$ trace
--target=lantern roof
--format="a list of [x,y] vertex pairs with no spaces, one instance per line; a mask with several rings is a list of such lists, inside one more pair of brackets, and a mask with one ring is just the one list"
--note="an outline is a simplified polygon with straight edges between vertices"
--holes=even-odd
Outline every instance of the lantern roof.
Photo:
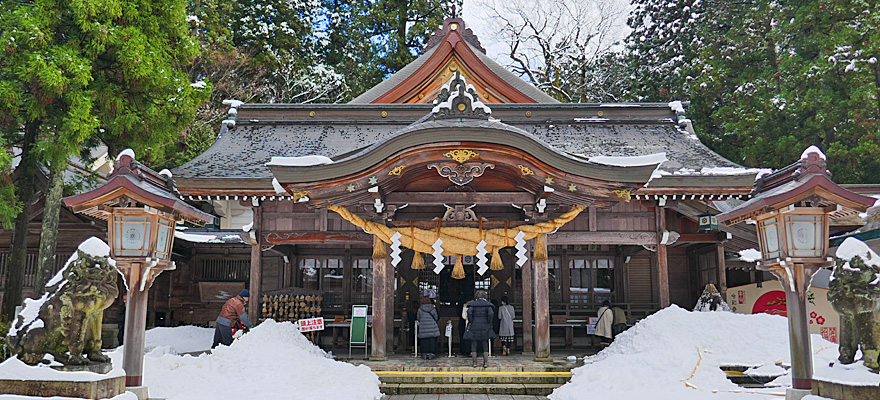
[[126,149],[118,155],[115,161],[113,171],[108,177],[108,181],[101,186],[91,191],[77,195],[64,198],[63,202],[75,212],[84,214],[98,219],[107,220],[112,208],[122,203],[129,204],[133,203],[139,206],[148,206],[172,214],[177,218],[199,225],[203,225],[213,220],[214,216],[201,211],[184,202],[178,198],[178,193],[172,177],[169,172],[158,173],[140,163],[135,160],[133,151]]
[[863,212],[873,205],[876,199],[852,192],[831,181],[831,174],[826,168],[825,155],[814,146],[810,146],[803,154],[801,159],[786,167],[758,179],[752,192],[752,198],[739,206],[717,216],[719,222],[734,224],[762,214],[777,210],[799,203],[808,203],[814,207],[827,207],[839,213],[848,214]]

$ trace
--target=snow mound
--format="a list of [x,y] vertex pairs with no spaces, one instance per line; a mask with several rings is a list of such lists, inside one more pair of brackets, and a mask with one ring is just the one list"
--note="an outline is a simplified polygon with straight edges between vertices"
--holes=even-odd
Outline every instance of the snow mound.
[[311,166],[328,164],[332,164],[333,160],[328,157],[319,155],[307,155],[309,156],[286,157],[272,157],[270,162],[265,165],[270,166],[295,166],[293,167]]
[[[766,370],[780,362],[790,363],[787,320],[783,317],[764,314],[747,315],[724,312],[705,313],[688,311],[673,305],[650,316],[618,336],[610,346],[596,355],[585,359],[585,365],[574,370],[571,381],[553,392],[548,398],[555,400],[582,400],[587,392],[590,399],[630,399],[641,398],[658,400],[673,399],[756,399],[754,393],[771,394],[784,393],[784,388],[744,390],[728,380],[720,367],[724,365],[741,365]],[[817,355],[814,365],[836,359],[837,346],[813,334],[813,350]],[[775,379],[774,384],[790,385],[792,379],[787,375]]]
[[186,353],[209,350],[213,342],[214,329],[192,326],[181,326],[177,327],[158,327],[146,331],[145,342],[145,350],[148,352],[160,347],[164,347],[174,354]]
[[[328,399],[375,400],[381,397],[378,378],[367,366],[357,366],[333,360],[323,351],[310,342],[289,322],[277,322],[268,319],[228,347],[219,345],[212,353],[198,356],[169,354],[166,347],[159,347],[145,356],[144,384],[149,387],[151,396],[171,400],[224,398],[241,399]],[[122,362],[122,350],[118,349],[111,354],[114,364]],[[174,330],[159,334],[174,335]]]

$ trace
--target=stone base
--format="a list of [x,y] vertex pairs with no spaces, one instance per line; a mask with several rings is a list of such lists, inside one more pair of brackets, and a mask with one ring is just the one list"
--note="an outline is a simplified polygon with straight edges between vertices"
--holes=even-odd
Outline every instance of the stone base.
[[801,389],[787,388],[786,393],[785,400],[801,400],[806,396],[812,394],[811,390],[807,389]]
[[33,380],[24,381],[18,380],[0,380],[0,394],[9,394],[25,396],[46,397],[57,396],[90,399],[106,399],[122,394],[126,391],[124,375],[95,381],[55,381]]
[[822,381],[814,379],[812,383],[812,394],[828,398],[840,400],[873,400],[880,399],[880,386],[855,386]]
[[112,364],[108,362],[106,363],[92,363],[84,365],[70,365],[52,366],[51,368],[59,371],[76,372],[81,371],[85,371],[103,374],[109,373],[112,369]]
[[148,400],[149,398],[148,387],[144,386],[132,386],[124,388],[136,395],[138,400]]

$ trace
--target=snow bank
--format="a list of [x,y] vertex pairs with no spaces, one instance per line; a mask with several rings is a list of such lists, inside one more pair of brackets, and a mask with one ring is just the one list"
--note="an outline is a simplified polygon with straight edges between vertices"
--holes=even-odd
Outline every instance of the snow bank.
[[[121,350],[119,362],[114,361],[112,370],[106,374],[99,374],[94,372],[84,371],[58,371],[50,367],[50,364],[39,364],[32,366],[26,364],[14,356],[0,363],[0,378],[10,380],[32,380],[84,382],[101,380],[126,375],[122,367]],[[55,362],[51,355],[47,355],[45,360],[55,365],[61,365]]]
[[[61,397],[54,396],[52,397],[33,397],[29,396],[9,395],[0,395],[0,400],[83,400],[79,398]],[[119,395],[107,400],[137,400],[137,396],[131,392],[126,392]]]
[[[290,322],[278,322],[267,320],[233,343],[231,347],[220,346],[211,353],[193,357],[189,355],[179,356],[168,352],[166,347],[159,347],[145,356],[144,382],[150,389],[151,396],[170,400],[226,398],[239,399],[330,399],[375,400],[381,397],[378,377],[366,366],[356,366],[331,359],[320,349],[307,340]],[[122,362],[122,350],[118,349],[110,354],[115,364]],[[176,331],[172,330],[158,335],[173,335]],[[202,335],[198,331],[193,331],[194,335]]]
[[146,331],[145,342],[145,350],[148,352],[160,347],[164,347],[169,353],[178,354],[209,350],[213,342],[214,329],[192,326],[181,326],[177,327],[158,327]]
[[[699,313],[687,311],[676,306],[672,306],[654,314],[623,333],[606,349],[596,355],[585,359],[585,365],[574,370],[571,381],[553,392],[548,398],[555,400],[578,400],[589,394],[589,399],[629,399],[642,398],[656,400],[707,399],[746,399],[771,398],[784,393],[784,387],[761,389],[744,389],[729,381],[719,366],[726,365],[739,365],[752,367],[759,371],[778,370],[773,368],[778,362],[790,363],[787,320],[783,317],[764,314],[747,315],[724,312]],[[813,334],[814,366],[827,365],[837,357],[837,346]],[[787,375],[776,379],[773,383],[791,387],[791,378]],[[766,396],[756,398],[755,393]]]
[[329,157],[318,155],[308,155],[310,156],[288,157],[272,157],[270,162],[265,165],[269,166],[310,166],[328,164],[334,163]]

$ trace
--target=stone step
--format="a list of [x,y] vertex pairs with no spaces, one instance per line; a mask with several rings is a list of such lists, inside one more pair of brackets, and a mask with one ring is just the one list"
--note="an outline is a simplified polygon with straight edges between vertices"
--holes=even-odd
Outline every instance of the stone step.
[[522,395],[545,396],[550,394],[556,388],[560,386],[559,384],[481,384],[477,385],[473,384],[446,384],[440,385],[428,383],[426,384],[381,384],[380,389],[383,394],[388,395],[423,394],[483,394],[506,395]]
[[397,373],[385,371],[378,373],[381,382],[391,384],[395,383],[402,384],[406,383],[417,384],[490,384],[494,383],[501,384],[564,384],[570,379],[571,374],[567,372],[498,372],[494,373],[458,372],[401,372]]

